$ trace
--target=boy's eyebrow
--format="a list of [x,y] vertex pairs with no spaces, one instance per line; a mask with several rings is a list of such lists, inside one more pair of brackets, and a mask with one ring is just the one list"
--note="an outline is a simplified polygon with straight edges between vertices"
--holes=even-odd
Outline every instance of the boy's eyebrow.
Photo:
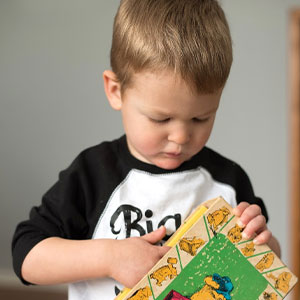
[[154,111],[150,111],[150,114],[152,114],[163,117],[166,117],[170,115],[170,113],[165,112],[157,110],[152,110]]
[[211,114],[216,113],[216,112],[218,109],[218,107],[214,108],[213,109],[209,111],[199,115],[199,117],[201,117],[206,116]]
[[138,108],[140,112],[146,114],[150,114],[162,116],[167,116],[171,114],[169,113],[164,111],[159,109],[160,108],[149,107],[145,106],[147,107],[140,107]]

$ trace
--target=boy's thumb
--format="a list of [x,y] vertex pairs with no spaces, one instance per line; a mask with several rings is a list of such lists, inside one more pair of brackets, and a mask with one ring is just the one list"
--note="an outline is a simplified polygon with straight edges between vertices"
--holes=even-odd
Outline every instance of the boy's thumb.
[[152,232],[141,237],[142,238],[148,242],[152,244],[156,244],[158,242],[163,239],[163,238],[166,234],[166,229],[163,225],[156,230]]

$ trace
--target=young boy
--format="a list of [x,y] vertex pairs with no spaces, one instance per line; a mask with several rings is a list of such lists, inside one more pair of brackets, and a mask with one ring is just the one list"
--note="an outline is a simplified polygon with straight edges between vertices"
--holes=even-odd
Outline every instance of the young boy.
[[103,73],[105,91],[112,108],[122,112],[125,135],[119,139],[84,150],[65,171],[61,172],[58,182],[45,194],[41,206],[31,209],[30,219],[19,224],[13,238],[13,255],[15,271],[24,283],[47,284],[70,283],[69,299],[113,299],[123,286],[133,287],[162,256],[168,251],[168,247],[158,245],[176,230],[184,219],[203,201],[222,195],[233,206],[237,206],[235,212],[240,218],[240,225],[245,227],[243,234],[249,238],[255,236],[255,243],[268,243],[279,254],[279,245],[266,226],[267,213],[262,200],[254,195],[250,181],[241,167],[205,146],[211,132],[222,92],[230,71],[232,60],[232,47],[230,33],[223,11],[215,0],[122,0],[115,20],[111,56],[112,71],[108,70]]

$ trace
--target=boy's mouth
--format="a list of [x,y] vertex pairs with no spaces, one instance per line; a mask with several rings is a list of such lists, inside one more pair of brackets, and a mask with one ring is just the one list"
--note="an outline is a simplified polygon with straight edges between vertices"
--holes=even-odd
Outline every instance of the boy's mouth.
[[168,157],[170,157],[175,158],[180,156],[182,154],[179,152],[174,153],[176,152],[168,152],[164,154]]

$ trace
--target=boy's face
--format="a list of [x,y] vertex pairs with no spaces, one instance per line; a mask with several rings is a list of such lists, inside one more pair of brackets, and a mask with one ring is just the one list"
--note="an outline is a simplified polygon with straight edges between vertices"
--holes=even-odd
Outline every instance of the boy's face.
[[173,169],[179,167],[183,162],[188,160],[202,149],[205,145],[209,137],[212,130],[222,91],[222,89],[212,94],[193,94],[185,82],[171,73],[167,72],[160,74],[146,72],[142,72],[134,76],[131,86],[127,88],[122,95],[119,93],[120,100],[118,108],[113,107],[122,111],[123,123],[127,139],[129,149],[133,156],[144,162],[166,169]]

